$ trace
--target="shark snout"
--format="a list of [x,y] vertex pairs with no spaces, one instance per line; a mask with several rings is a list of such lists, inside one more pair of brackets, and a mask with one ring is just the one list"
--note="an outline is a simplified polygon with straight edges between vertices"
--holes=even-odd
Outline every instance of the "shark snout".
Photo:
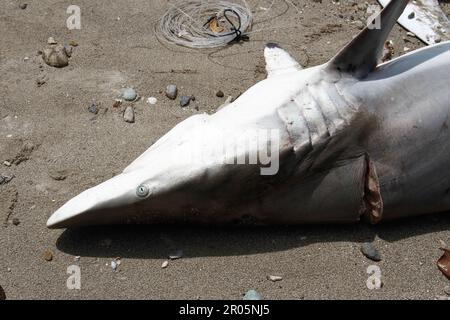
[[52,214],[47,222],[47,227],[52,229],[97,224],[103,224],[109,221],[114,221],[113,217],[118,214],[121,208],[128,206],[139,200],[136,191],[139,187],[139,180],[137,180],[136,173],[122,173],[117,176],[83,192],[70,200]]

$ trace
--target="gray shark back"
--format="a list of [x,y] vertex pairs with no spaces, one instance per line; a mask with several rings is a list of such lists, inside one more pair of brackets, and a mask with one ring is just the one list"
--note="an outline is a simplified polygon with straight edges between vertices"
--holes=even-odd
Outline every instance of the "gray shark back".
[[409,215],[450,210],[450,41],[417,51],[380,66],[366,78],[346,90],[357,97],[371,112],[376,128],[367,140],[366,147],[377,168],[384,207],[384,218],[395,218]]

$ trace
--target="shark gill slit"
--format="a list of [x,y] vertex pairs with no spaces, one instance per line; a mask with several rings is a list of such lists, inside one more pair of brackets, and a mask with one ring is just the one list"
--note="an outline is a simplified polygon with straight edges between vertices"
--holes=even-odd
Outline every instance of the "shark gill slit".
[[[330,86],[331,92],[324,92],[320,86],[309,86],[307,90],[308,101],[300,101],[295,98],[278,110],[278,115],[285,124],[289,137],[289,141],[292,145],[298,159],[297,166],[301,165],[312,151],[327,142],[345,128],[358,111],[359,107],[353,103],[334,86]],[[361,177],[362,181],[361,200],[361,205],[358,213],[358,217],[372,224],[376,224],[382,220],[383,212],[383,201],[381,196],[379,179],[377,174],[375,165],[371,160],[369,155],[365,153],[364,157],[365,165],[365,169]],[[288,110],[297,109],[297,120],[287,117],[284,109]],[[311,118],[312,113],[305,115],[304,108],[313,108],[318,118]],[[310,163],[305,170],[309,170],[314,164]],[[314,133],[316,136],[315,142],[313,137]],[[298,145],[303,147],[297,149]]]

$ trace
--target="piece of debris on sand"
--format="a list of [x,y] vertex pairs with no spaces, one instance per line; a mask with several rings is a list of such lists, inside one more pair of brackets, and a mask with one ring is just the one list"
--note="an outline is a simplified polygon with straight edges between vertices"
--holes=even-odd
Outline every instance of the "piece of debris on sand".
[[45,259],[48,263],[49,262],[53,260],[53,255],[51,251],[45,251],[43,254],[44,261]]
[[21,163],[30,159],[32,153],[38,146],[33,143],[32,141],[19,139],[11,139],[2,151],[0,155],[4,157],[2,160],[7,162],[11,164],[19,165]]
[[277,282],[282,280],[283,278],[280,276],[274,275],[270,275],[266,278],[269,278],[267,279],[273,282]]
[[69,63],[69,58],[72,52],[68,52],[67,48],[64,46],[60,44],[51,44],[51,45],[42,50],[42,58],[47,65],[52,66],[58,68],[62,68],[68,65]]
[[442,240],[441,242],[441,247],[440,249],[445,252],[444,253],[441,258],[437,261],[437,265],[440,271],[450,280],[450,249]]
[[15,176],[13,175],[4,175],[0,174],[0,185],[9,183]]
[[395,54],[394,44],[392,40],[388,40],[387,42],[386,40],[383,50],[383,54],[381,60],[381,62],[386,62],[392,60]]
[[3,187],[0,191],[0,212],[1,218],[3,222],[4,227],[7,227],[8,225],[9,220],[14,210],[16,204],[18,200],[18,192],[16,188],[12,187]]
[[3,290],[2,286],[0,286],[0,300],[6,300],[6,295],[4,289]]

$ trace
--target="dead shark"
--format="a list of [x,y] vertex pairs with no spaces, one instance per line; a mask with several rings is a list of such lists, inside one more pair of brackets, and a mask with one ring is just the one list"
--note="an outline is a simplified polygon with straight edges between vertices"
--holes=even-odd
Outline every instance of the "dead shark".
[[[131,223],[265,224],[344,223],[365,220],[376,223],[382,220],[450,210],[450,89],[450,41],[409,53],[381,65],[377,64],[390,31],[408,3],[408,0],[396,0],[390,2],[380,14],[380,29],[366,28],[333,58],[323,65],[303,69],[291,56],[276,45],[268,44],[265,50],[268,78],[253,86],[235,101],[211,115],[195,115],[177,125],[118,175],[107,181],[83,192],[59,208],[47,221],[48,228],[62,228],[92,225]],[[235,152],[217,152],[216,145]],[[194,152],[201,153],[201,157],[191,156]],[[254,165],[249,159],[257,160]]]

